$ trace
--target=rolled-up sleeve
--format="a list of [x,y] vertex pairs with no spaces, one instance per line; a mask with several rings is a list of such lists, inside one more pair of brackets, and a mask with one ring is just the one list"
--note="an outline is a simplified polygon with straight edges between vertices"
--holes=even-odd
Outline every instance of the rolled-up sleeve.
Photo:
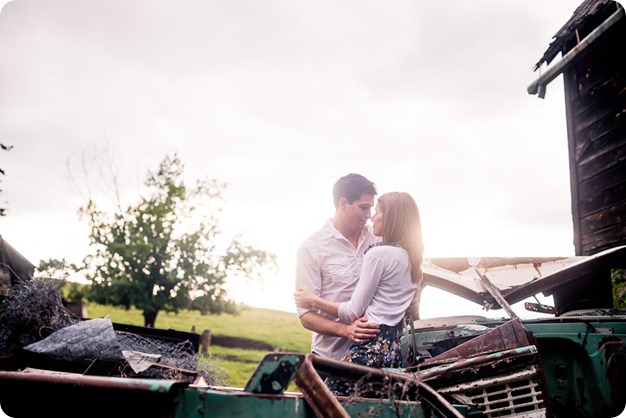
[[[321,268],[317,258],[312,252],[311,248],[303,245],[299,247],[297,252],[296,273],[295,288],[309,290],[318,295],[320,294],[320,289],[321,283],[320,279],[321,273]],[[306,313],[315,310],[306,308],[297,308],[298,317]]]

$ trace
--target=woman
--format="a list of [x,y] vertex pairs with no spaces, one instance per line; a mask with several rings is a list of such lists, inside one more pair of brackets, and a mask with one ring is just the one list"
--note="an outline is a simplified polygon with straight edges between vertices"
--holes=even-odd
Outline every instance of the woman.
[[[365,343],[351,343],[350,351],[343,361],[379,368],[388,367],[394,368],[401,366],[402,356],[400,345],[404,318],[407,313],[416,314],[417,308],[417,296],[422,278],[423,244],[419,211],[414,199],[406,192],[390,192],[379,197],[372,220],[374,235],[382,237],[382,242],[372,245],[364,255],[360,278],[350,301],[340,303],[323,300],[308,290],[297,289],[294,295],[297,307],[314,308],[348,321],[353,321],[363,316],[367,317],[368,321],[379,324],[380,330],[378,336]],[[345,387],[335,381],[328,385],[336,394],[345,395]]]

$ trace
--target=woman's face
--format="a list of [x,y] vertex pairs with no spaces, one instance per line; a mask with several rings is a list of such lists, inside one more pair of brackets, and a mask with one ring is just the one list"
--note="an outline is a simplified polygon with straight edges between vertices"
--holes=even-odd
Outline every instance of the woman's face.
[[379,203],[378,203],[375,208],[375,212],[371,219],[373,224],[373,234],[380,237],[382,236],[383,226],[383,218],[382,209]]

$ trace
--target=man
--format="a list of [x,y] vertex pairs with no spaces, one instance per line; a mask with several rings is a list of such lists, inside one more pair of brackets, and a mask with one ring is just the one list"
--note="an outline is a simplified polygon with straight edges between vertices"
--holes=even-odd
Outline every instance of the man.
[[[378,242],[380,238],[373,236],[371,225],[367,223],[371,216],[371,212],[377,192],[374,184],[362,175],[352,173],[338,179],[333,188],[333,198],[335,209],[335,215],[325,223],[323,227],[304,241],[298,249],[296,267],[296,289],[305,289],[310,290],[320,297],[331,301],[340,302],[349,300],[359,278],[363,254],[371,244]],[[347,323],[317,310],[298,308],[298,315],[303,326],[313,332],[311,349],[313,353],[341,360],[348,352],[351,342],[363,343],[379,334],[379,325],[366,322],[368,318],[360,318],[352,323]]]

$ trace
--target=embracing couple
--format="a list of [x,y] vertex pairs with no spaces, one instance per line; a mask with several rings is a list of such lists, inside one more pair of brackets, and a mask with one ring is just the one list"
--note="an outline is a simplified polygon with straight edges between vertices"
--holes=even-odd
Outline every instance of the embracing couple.
[[[422,272],[421,268],[424,249],[419,212],[416,202],[407,192],[392,192],[381,195],[375,204],[377,192],[375,184],[361,175],[352,173],[338,179],[333,188],[335,215],[301,244],[297,252],[295,301],[302,325],[313,332],[311,351],[315,354],[366,366],[381,368],[401,367],[402,357],[400,342],[405,316],[417,314]],[[325,382],[335,395],[350,395],[350,387],[340,381],[330,380]]]

